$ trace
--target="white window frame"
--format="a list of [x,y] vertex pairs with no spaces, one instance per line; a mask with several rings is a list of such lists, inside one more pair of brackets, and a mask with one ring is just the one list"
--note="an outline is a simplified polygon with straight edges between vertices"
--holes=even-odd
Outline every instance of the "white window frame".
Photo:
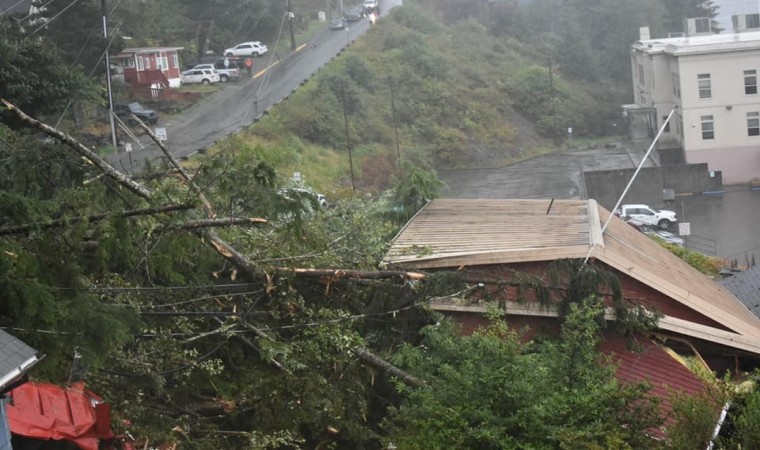
[[151,69],[151,57],[149,56],[145,58],[144,63],[146,71]]
[[697,74],[698,84],[698,93],[700,99],[708,99],[712,98],[711,87],[711,78],[710,74]]
[[714,115],[700,115],[701,126],[701,130],[702,140],[715,140],[715,136]]
[[136,57],[137,63],[137,70],[139,71],[143,71],[144,69],[144,63],[143,58],[141,55],[137,55]]
[[744,82],[744,87],[745,95],[755,95],[758,93],[757,76],[757,70],[743,70]]
[[755,111],[746,113],[747,121],[747,132],[749,137],[760,137],[760,112]]
[[174,68],[178,68],[180,67],[179,64],[178,56],[175,52],[172,56],[172,60],[173,62]]

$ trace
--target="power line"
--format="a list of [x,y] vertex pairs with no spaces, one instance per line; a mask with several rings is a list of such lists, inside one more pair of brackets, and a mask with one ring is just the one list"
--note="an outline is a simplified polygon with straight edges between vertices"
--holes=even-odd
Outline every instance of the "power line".
[[43,28],[44,28],[56,20],[56,19],[70,8],[76,4],[79,0],[74,0],[54,16],[51,18],[45,21],[46,22],[29,34],[33,35]]

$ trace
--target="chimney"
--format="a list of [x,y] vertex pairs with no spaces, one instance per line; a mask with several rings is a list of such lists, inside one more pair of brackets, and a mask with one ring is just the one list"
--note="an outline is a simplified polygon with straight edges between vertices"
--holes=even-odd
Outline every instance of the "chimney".
[[644,26],[639,28],[640,37],[640,41],[644,41],[649,40],[651,39],[650,34],[650,30],[648,26]]

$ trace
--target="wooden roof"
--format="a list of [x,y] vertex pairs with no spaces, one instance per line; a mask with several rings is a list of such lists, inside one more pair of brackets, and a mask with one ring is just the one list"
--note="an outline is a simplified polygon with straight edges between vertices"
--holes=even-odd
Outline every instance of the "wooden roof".
[[616,217],[612,218],[603,236],[600,228],[611,214],[592,200],[488,200],[438,199],[425,206],[395,237],[385,259],[386,263],[408,268],[425,269],[541,261],[568,258],[584,258],[588,255],[660,292],[754,342],[760,347],[760,321],[727,290]]

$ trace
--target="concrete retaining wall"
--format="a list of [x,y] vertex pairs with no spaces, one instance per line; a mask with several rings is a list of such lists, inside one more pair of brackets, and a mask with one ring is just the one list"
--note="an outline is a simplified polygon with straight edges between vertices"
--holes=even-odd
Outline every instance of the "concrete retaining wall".
[[[709,172],[707,164],[687,164],[642,168],[624,199],[624,203],[644,203],[656,207],[667,204],[671,199],[669,194],[680,195],[719,192],[723,192],[722,172]],[[608,209],[613,208],[636,169],[617,169],[613,170],[593,171],[583,172],[583,179],[585,186],[585,193],[587,198],[595,199],[598,203]]]

